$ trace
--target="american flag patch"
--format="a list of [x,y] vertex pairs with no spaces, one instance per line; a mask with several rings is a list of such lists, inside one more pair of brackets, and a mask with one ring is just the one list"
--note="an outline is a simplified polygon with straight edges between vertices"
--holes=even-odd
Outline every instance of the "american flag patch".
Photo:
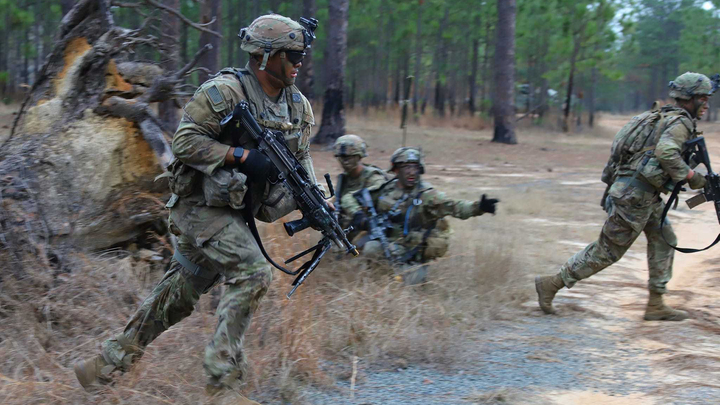
[[221,94],[217,87],[214,85],[210,87],[209,87],[207,91],[207,93],[211,101],[214,105],[222,104],[223,103],[223,99]]

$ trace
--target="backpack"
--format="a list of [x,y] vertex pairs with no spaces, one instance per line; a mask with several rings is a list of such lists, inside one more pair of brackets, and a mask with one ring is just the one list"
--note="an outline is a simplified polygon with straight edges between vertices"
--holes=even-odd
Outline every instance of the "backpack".
[[[681,116],[677,108],[672,106],[658,107],[659,103],[655,102],[652,109],[636,116],[618,131],[612,144],[610,158],[602,174],[602,181],[610,186],[613,182],[618,168],[631,162],[639,155],[654,150],[665,127],[669,126],[674,120],[665,120],[666,117],[675,115],[678,120]],[[658,125],[661,121],[664,125]]]

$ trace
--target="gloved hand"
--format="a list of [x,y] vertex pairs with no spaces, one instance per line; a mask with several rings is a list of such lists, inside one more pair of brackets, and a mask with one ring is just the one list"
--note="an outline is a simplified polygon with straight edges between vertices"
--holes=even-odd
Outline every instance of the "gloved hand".
[[497,199],[488,198],[487,199],[485,194],[483,194],[480,201],[479,202],[479,206],[480,210],[484,213],[488,213],[495,214],[496,210],[496,204],[501,200]]
[[691,189],[703,189],[706,183],[706,179],[705,176],[698,172],[694,172],[693,176],[688,180],[688,185],[689,185]]
[[357,211],[353,216],[353,218],[351,222],[351,226],[353,226],[353,229],[358,231],[367,230],[368,226],[368,221],[367,217],[364,212],[360,211]]
[[251,149],[249,152],[247,157],[244,162],[237,165],[239,170],[243,173],[246,174],[251,181],[262,182],[269,180],[274,182],[277,178],[279,172],[266,155],[256,149]]

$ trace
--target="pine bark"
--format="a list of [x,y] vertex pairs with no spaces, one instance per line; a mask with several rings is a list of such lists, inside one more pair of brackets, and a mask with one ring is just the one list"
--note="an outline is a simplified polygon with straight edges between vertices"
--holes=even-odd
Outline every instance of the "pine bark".
[[[180,59],[178,38],[180,33],[180,21],[178,17],[167,12],[163,12],[163,17],[160,23],[161,33],[161,41],[165,50],[165,57],[160,66],[167,72],[172,72],[177,70],[180,65]],[[179,110],[174,99],[159,103],[159,117],[164,126],[173,130],[178,127],[179,119]],[[173,9],[180,10],[180,0],[163,0],[163,4]]]
[[495,92],[493,100],[494,132],[493,142],[516,144],[515,124],[514,89],[515,51],[515,30],[516,0],[497,0],[498,14],[498,23],[496,31],[496,42],[493,69],[495,73]]
[[[300,75],[299,87],[301,91],[310,101],[314,101],[316,97],[314,89],[315,80],[315,76],[313,60],[313,47],[306,49],[306,56],[302,63],[302,67],[299,75]],[[308,18],[316,16],[316,5],[315,0],[303,0],[302,11],[303,16]]]
[[414,80],[413,109],[414,114],[418,112],[418,103],[420,96],[420,89],[423,81],[421,79],[421,65],[423,44],[422,39],[422,13],[424,0],[418,0],[417,15],[415,46],[415,66],[414,68],[415,76]]
[[[220,52],[221,38],[206,32],[201,32],[199,43],[199,49],[208,44],[213,47],[200,59],[199,66],[207,68],[210,73],[200,71],[198,76],[201,83],[209,79],[209,74],[214,74],[220,70],[219,61],[220,63]],[[220,0],[203,0],[201,7],[201,11],[200,24],[206,24],[215,19],[213,23],[208,26],[209,29],[216,32],[221,32],[221,4]]]
[[344,78],[347,54],[347,35],[349,0],[335,0],[328,3],[329,15],[328,40],[324,54],[325,72],[327,76],[327,86],[324,96],[324,105],[320,130],[313,140],[314,144],[329,144],[345,133],[345,123],[343,94],[344,90]]
[[[474,116],[476,109],[477,76],[479,61],[479,33],[478,33],[472,41],[472,52],[471,69],[468,80],[469,80],[468,93],[468,106],[470,113]],[[475,16],[473,25],[479,31],[481,26],[481,19],[479,11]]]

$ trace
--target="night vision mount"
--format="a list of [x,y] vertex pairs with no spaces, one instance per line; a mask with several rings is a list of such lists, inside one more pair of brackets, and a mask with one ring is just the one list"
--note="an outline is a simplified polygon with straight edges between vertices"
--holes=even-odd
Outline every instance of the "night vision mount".
[[306,48],[310,48],[313,41],[316,37],[314,33],[318,26],[318,20],[314,18],[301,17],[298,22],[305,28],[304,33],[304,40]]

